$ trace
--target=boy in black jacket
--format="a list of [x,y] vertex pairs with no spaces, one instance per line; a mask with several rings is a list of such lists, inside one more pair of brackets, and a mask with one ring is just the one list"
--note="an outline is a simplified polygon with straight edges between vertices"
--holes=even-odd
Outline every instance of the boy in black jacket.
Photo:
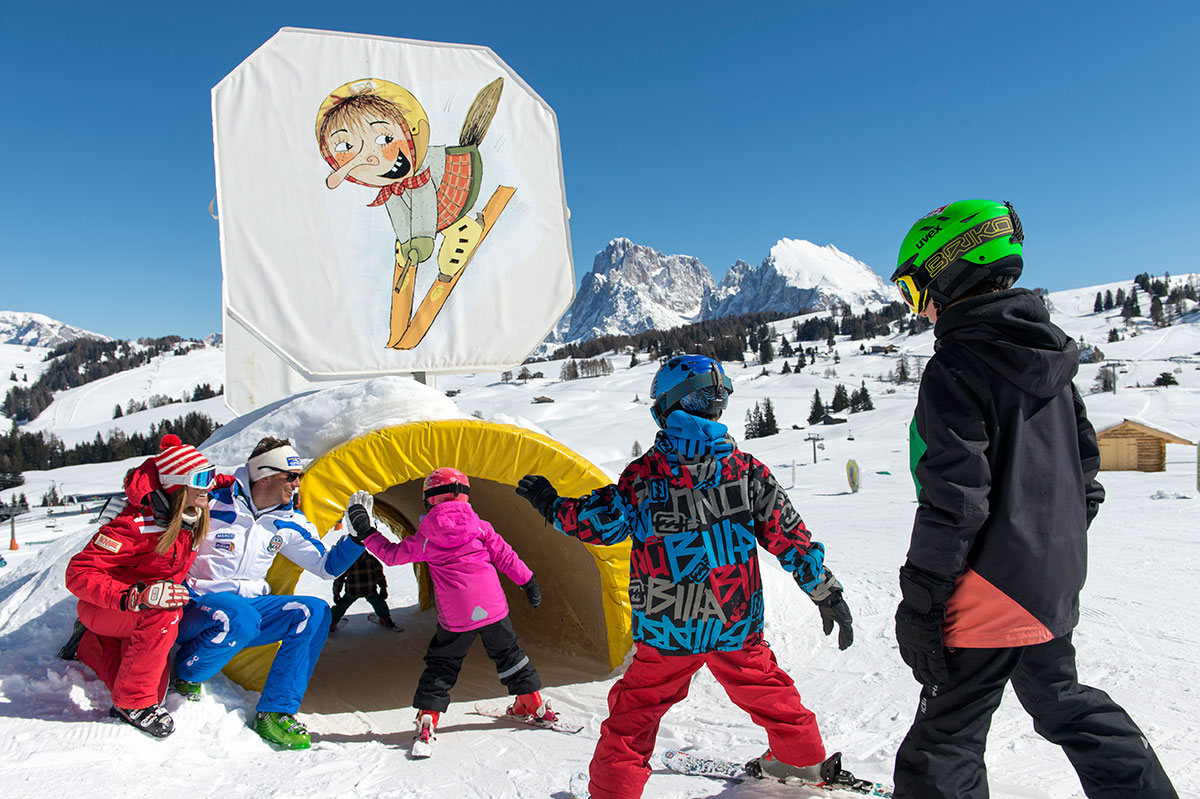
[[390,629],[396,628],[386,601],[388,595],[386,578],[383,567],[379,560],[368,551],[364,551],[360,557],[340,576],[335,579],[332,587],[334,600],[330,626],[330,633],[334,630],[350,606],[359,598],[366,599],[374,610],[379,624]]
[[1079,358],[1076,343],[1052,322],[1041,298],[1027,290],[1010,288],[1022,271],[1022,224],[1010,204],[970,199],[938,208],[915,223],[901,246],[898,269],[892,277],[911,309],[935,323],[935,352],[923,374],[910,437],[919,502],[906,564],[899,570],[903,598],[895,618],[901,655],[923,687],[917,716],[896,757],[895,799],[984,799],[989,795],[983,757],[991,717],[1009,681],[1039,734],[1063,748],[1091,799],[1176,799],[1177,795],[1143,733],[1107,693],[1078,683],[1071,634],[1079,618],[1079,595],[1086,573],[1086,530],[1103,500],[1096,437],[1074,383]]

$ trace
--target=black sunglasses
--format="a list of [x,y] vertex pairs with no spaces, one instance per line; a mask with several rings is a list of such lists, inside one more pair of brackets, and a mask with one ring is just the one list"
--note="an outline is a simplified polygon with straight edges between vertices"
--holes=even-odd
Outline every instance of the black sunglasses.
[[289,482],[297,482],[302,478],[302,473],[283,470],[270,466],[264,466],[261,468],[269,469],[274,472],[286,475]]

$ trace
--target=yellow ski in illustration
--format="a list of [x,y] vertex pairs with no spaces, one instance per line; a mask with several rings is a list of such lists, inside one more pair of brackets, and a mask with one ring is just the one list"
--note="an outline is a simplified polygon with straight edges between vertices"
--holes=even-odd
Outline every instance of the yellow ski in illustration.
[[[439,274],[409,321],[416,270],[407,263],[403,268],[397,263],[392,307],[391,332],[388,346],[395,349],[408,350],[415,348],[424,337],[470,261],[515,192],[514,187],[498,186],[479,215],[479,220],[468,217],[459,219],[443,231],[445,239],[438,256]],[[398,331],[397,326],[406,321],[408,325]]]

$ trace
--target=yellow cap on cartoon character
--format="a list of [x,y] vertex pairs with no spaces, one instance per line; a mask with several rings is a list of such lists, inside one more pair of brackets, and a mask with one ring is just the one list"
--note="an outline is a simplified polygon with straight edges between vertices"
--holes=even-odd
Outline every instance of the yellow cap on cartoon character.
[[316,119],[316,136],[322,155],[334,170],[326,179],[327,188],[334,189],[344,180],[374,187],[381,187],[393,184],[417,174],[422,166],[430,139],[428,118],[421,104],[409,91],[394,83],[376,78],[367,78],[348,82],[334,90],[321,104]]

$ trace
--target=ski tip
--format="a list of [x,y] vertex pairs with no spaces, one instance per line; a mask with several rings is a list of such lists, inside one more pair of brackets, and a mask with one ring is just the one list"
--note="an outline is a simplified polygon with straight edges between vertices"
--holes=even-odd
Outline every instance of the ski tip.
[[590,794],[589,790],[590,778],[588,772],[584,771],[577,771],[572,776],[569,785],[569,790],[573,799],[590,799]]

